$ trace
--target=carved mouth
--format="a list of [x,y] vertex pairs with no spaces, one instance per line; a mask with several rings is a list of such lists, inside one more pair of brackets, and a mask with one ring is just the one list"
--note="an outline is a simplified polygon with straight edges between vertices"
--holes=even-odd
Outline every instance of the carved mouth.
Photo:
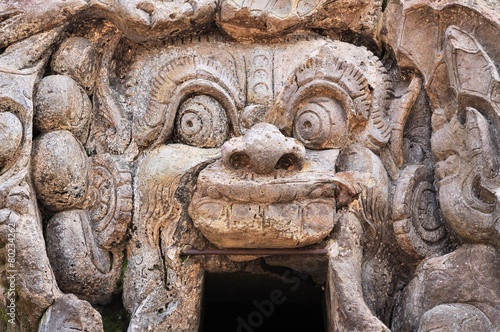
[[189,213],[195,225],[209,241],[222,248],[287,248],[303,246],[319,242],[330,233],[334,225],[336,216],[335,185],[330,181],[335,174],[335,163],[339,150],[325,150],[323,151],[308,151],[305,168],[299,172],[282,172],[278,170],[272,174],[268,175],[240,172],[230,172],[218,161],[210,165],[201,172],[198,178],[197,188],[189,207]]

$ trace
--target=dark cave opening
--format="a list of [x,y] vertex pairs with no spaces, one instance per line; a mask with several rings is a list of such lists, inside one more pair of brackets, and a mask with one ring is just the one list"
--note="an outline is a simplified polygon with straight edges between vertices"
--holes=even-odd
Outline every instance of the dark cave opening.
[[202,332],[224,331],[238,332],[293,331],[326,332],[325,299],[324,287],[313,282],[309,276],[287,269],[280,278],[243,272],[206,274],[200,328]]

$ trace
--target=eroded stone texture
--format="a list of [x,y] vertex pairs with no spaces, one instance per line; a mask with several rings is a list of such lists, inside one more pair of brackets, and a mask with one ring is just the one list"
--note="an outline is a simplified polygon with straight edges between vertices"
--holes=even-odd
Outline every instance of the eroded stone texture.
[[[98,303],[107,304],[110,300],[118,279],[117,274],[121,270],[112,264],[121,264],[121,257],[111,257],[108,252],[98,247],[93,238],[89,217],[84,211],[70,210],[57,214],[49,220],[46,233],[48,245],[47,252],[50,261],[54,268],[58,284],[64,292],[76,294],[92,303]],[[72,242],[71,246],[65,245]]]
[[72,37],[67,39],[61,44],[56,52],[52,55],[51,66],[52,70],[57,73],[63,75],[68,75],[79,83],[87,92],[91,92],[95,83],[97,73],[98,59],[97,51],[92,42],[85,38],[81,37]]
[[71,294],[67,294],[56,300],[54,304],[47,310],[42,318],[38,331],[42,332],[57,331],[84,331],[95,332],[103,330],[100,314],[87,303],[86,302],[83,306],[76,296]]
[[98,11],[102,11],[104,16],[109,18],[129,38],[136,41],[143,41],[168,37],[189,31],[193,32],[206,26],[214,19],[216,12],[217,1],[213,0],[191,0],[187,1],[183,0],[165,1],[119,0],[115,1],[101,0],[90,1],[89,5]]
[[13,113],[9,112],[2,112],[0,115],[1,137],[0,138],[3,143],[0,148],[0,172],[8,169],[11,165],[17,158],[20,151],[23,135],[23,129],[22,124],[19,119]]
[[87,176],[88,178],[87,159],[83,146],[72,134],[67,131],[55,131],[38,137],[33,146],[33,175],[34,183],[40,202],[49,209],[55,211],[73,208],[82,204],[86,196],[88,185]]
[[374,36],[382,10],[382,1],[334,1],[318,0],[314,1],[306,0],[284,0],[272,1],[258,0],[254,1],[236,0],[222,1],[218,21],[227,33],[238,39],[247,39],[272,38],[284,35],[298,28],[309,28],[332,29],[339,34],[347,31],[357,33],[361,33],[366,36]]
[[[320,1],[279,0],[275,1],[195,0],[191,1],[51,1],[9,2],[0,5],[0,69],[0,309],[6,314],[12,298],[18,311],[7,328],[19,331],[104,331],[102,316],[94,309],[120,299],[129,314],[128,331],[199,331],[205,274],[244,272],[281,278],[279,266],[308,274],[324,289],[327,331],[500,331],[500,159],[500,50],[500,8],[495,1]],[[253,254],[252,249],[294,250],[327,249],[325,257]],[[247,250],[239,255],[185,257],[185,251],[192,248],[203,250],[234,249]],[[13,296],[9,292],[11,272],[16,270]]]
[[[222,146],[222,161],[211,165],[200,173],[196,192],[192,199],[189,211],[195,226],[213,243],[222,248],[242,247],[247,248],[276,248],[299,247],[318,242],[328,235],[333,228],[335,215],[334,186],[330,180],[335,173],[334,167],[338,151],[328,151],[322,154],[313,152],[306,157],[304,146],[290,138],[285,138],[276,127],[269,124],[262,123],[254,126],[244,136],[231,139]],[[308,172],[300,172],[303,167],[308,167]]]
[[[406,287],[403,304],[404,316],[401,320],[403,325],[400,329],[409,331],[413,330],[432,331],[438,327],[446,331],[466,331],[472,328],[481,329],[481,331],[495,331],[499,325],[498,270],[500,266],[497,248],[485,245],[465,245],[455,251],[443,256],[429,259],[422,264],[417,271],[417,277]],[[474,328],[473,323],[477,324]]]
[[[10,313],[7,309],[8,301],[15,301],[15,316],[8,316],[11,321],[1,323],[16,331],[30,331],[37,330],[42,314],[63,294],[59,289],[47,255],[40,212],[38,206],[36,194],[32,186],[29,167],[32,144],[33,93],[35,85],[50,55],[51,46],[59,36],[61,29],[53,29],[10,45],[0,56],[1,68],[0,75],[1,113],[5,115],[9,112],[15,115],[22,124],[22,138],[18,153],[11,154],[9,164],[5,165],[0,176],[0,199],[2,263],[2,295],[1,307],[3,313]],[[76,299],[73,304],[77,307],[86,305],[83,301]],[[67,314],[72,315],[71,310],[65,310]],[[12,284],[6,280],[9,275]],[[11,260],[8,260],[9,247]],[[14,255],[16,261],[11,261]]]
[[[223,261],[207,262],[193,260],[186,264],[178,257],[184,246],[231,248],[295,248],[310,245],[326,247],[324,239],[346,237],[345,248],[355,254],[332,256],[333,271],[329,283],[346,282],[351,293],[333,292],[332,313],[329,317],[330,328],[363,329],[363,321],[374,328],[388,329],[370,310],[383,312],[392,301],[385,294],[393,292],[391,273],[387,272],[387,279],[374,278],[362,285],[364,274],[390,270],[393,262],[379,256],[395,244],[393,236],[382,244],[378,239],[389,230],[388,216],[389,179],[381,160],[370,148],[377,152],[387,143],[390,133],[387,110],[392,83],[386,70],[373,54],[365,49],[309,34],[300,35],[272,44],[240,44],[222,39],[211,41],[211,37],[168,45],[170,52],[147,55],[158,60],[146,60],[135,75],[145,73],[147,77],[131,76],[137,85],[152,80],[149,101],[143,115],[134,119],[133,135],[142,145],[153,144],[138,167],[136,196],[142,198],[136,209],[134,224],[138,227],[129,245],[134,263],[129,263],[125,276],[125,303],[133,314],[130,328],[139,330],[158,323],[159,328],[180,330],[197,328],[201,293],[192,286],[203,282],[203,271],[227,271]],[[229,139],[209,157],[205,148],[210,141],[188,141],[180,135],[176,125],[189,126],[190,120],[193,129],[201,123],[215,133],[229,131],[237,137]],[[227,112],[228,129],[220,129],[224,121],[214,122],[220,115],[213,111],[211,98],[200,99],[196,109],[191,107],[192,99],[185,99],[195,92],[218,99]],[[373,226],[373,231],[351,235],[349,228],[335,228],[346,212],[352,214],[351,222],[362,230],[366,218]],[[241,108],[252,112],[263,108],[261,122],[245,129],[248,122],[239,119]],[[190,163],[179,160],[181,151],[191,151]],[[179,144],[164,146],[159,144],[169,139],[179,143],[191,143],[192,147]],[[372,294],[367,305],[363,298],[363,287]],[[188,107],[198,116],[185,119]],[[214,60],[208,56],[216,48],[220,55]],[[166,290],[156,290],[163,281],[168,285]],[[166,62],[157,72],[148,68],[157,66]],[[161,298],[173,298],[166,307]],[[166,266],[166,274],[153,266]],[[360,306],[358,311],[349,311],[349,306]],[[134,90],[141,98],[141,87]],[[175,309],[181,306],[183,317]],[[365,261],[363,251],[370,253]],[[167,258],[162,263],[160,252]]]
[[[499,107],[495,91],[499,81],[498,70],[498,47],[491,47],[491,41],[496,39],[500,20],[497,4],[485,1],[466,4],[449,1],[438,4],[416,1],[410,4],[402,6],[406,25],[392,33],[400,33],[398,48],[402,63],[411,58],[424,75],[425,84],[433,106],[431,147],[436,162],[435,173],[440,210],[446,225],[454,234],[460,247],[450,253],[424,260],[416,271],[415,277],[404,290],[400,312],[394,319],[393,330],[414,331],[465,331],[470,330],[495,331],[499,329],[498,312],[500,307],[498,251],[500,198],[499,193],[499,148],[498,141]],[[425,39],[420,46],[432,53],[416,51],[416,44],[408,39],[415,32],[406,27],[411,21],[424,16],[429,17],[423,31],[435,30],[437,39]],[[482,29],[488,26],[488,37]],[[441,27],[438,34],[436,29],[439,21]],[[390,13],[389,18],[394,23],[394,19]]]
[[42,133],[57,130],[67,130],[77,137],[80,141],[85,142],[88,135],[91,112],[91,102],[78,84],[74,80],[67,76],[59,75],[52,75],[46,77],[39,82],[34,103],[35,110],[34,119],[34,128]]

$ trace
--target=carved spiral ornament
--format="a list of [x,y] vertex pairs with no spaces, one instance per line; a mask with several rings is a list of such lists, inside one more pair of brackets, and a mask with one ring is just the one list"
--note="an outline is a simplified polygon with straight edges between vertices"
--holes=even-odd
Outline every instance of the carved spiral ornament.
[[308,148],[314,149],[329,148],[337,148],[343,146],[346,142],[348,133],[345,113],[341,105],[336,101],[330,98],[312,98],[297,111],[294,122],[294,136],[298,139]]
[[129,167],[125,162],[114,159],[109,155],[95,155],[91,161],[91,182],[90,189],[91,201],[90,216],[94,233],[97,241],[100,246],[107,249],[111,249],[122,242],[132,217],[133,200],[132,187],[132,176]]
[[439,216],[436,201],[436,193],[432,183],[425,181],[418,184],[414,190],[413,195],[412,218],[413,224],[417,233],[424,241],[432,243],[440,240],[445,234],[445,230]]
[[[173,132],[176,116],[178,120],[176,132],[180,141],[194,145],[204,145],[203,136],[195,137],[195,133],[200,134],[205,131],[208,136],[209,127],[202,131],[196,131],[203,120],[209,119],[201,113],[214,114],[214,123],[223,118],[222,113],[228,118],[234,132],[239,134],[239,129],[236,114],[243,106],[237,81],[231,69],[226,69],[220,64],[211,59],[204,57],[188,56],[174,59],[162,67],[153,81],[149,104],[143,117],[137,117],[134,121],[134,137],[138,144],[144,146],[149,145],[153,146],[163,143]],[[210,143],[205,147],[222,145],[224,136],[221,132],[221,137],[214,143]]]
[[191,98],[182,103],[177,114],[176,125],[176,135],[178,140],[183,143],[195,146],[207,148],[218,147],[224,143],[228,135],[228,121],[227,116],[223,107],[217,100],[212,97],[205,95],[199,95]]
[[445,246],[443,244],[447,238],[447,231],[439,214],[438,209],[436,193],[432,180],[431,172],[424,165],[411,165],[404,169],[396,186],[393,204],[393,217],[394,221],[393,226],[398,242],[407,253],[419,257],[426,257],[434,254],[441,253]]
[[112,326],[119,331],[213,331],[296,330],[405,332],[410,331],[500,331],[500,47],[500,0],[270,0],[0,0],[0,289],[0,331],[108,331]]
[[494,192],[485,185],[491,179],[485,178],[482,169],[472,169],[463,182],[461,191],[465,202],[471,209],[487,214],[492,214],[495,210],[497,201]]
[[[388,105],[388,97],[392,90],[392,82],[380,61],[367,51],[366,55],[369,61],[358,64],[355,59],[343,58],[333,55],[324,55],[308,59],[295,70],[285,85],[283,92],[279,95],[277,107],[268,116],[268,121],[276,124],[282,130],[288,133],[293,131],[298,139],[305,139],[304,144],[310,148],[318,149],[343,147],[350,141],[358,141],[375,151],[389,141],[390,129],[386,112]],[[308,116],[312,118],[319,115],[325,128],[325,136],[313,145],[308,136],[314,135],[316,128],[313,122],[301,117]],[[297,110],[297,114],[289,118],[280,118],[279,114],[286,113],[286,110]],[[369,65],[376,75],[366,75],[363,68]],[[305,104],[315,111],[303,115]],[[329,99],[330,102],[319,102],[313,98]],[[333,44],[332,50],[336,49]]]

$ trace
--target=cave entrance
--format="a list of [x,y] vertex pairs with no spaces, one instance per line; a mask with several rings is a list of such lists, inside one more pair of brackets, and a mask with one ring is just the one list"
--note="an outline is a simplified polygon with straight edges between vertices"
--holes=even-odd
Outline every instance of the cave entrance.
[[206,274],[200,328],[201,332],[223,332],[227,331],[236,332],[291,331],[326,332],[325,308],[325,296],[323,288],[312,281],[310,277],[290,270],[285,270],[280,278],[276,278],[265,275],[258,275],[245,272]]

